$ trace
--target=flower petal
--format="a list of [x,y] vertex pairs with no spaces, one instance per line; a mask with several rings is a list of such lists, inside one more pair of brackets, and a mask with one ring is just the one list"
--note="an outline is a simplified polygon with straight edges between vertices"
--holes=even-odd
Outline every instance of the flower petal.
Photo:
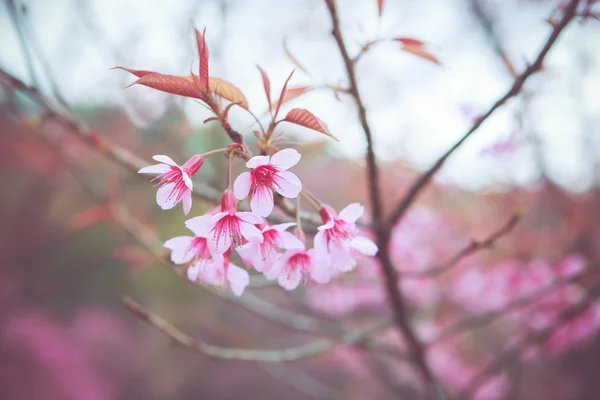
[[272,211],[274,206],[273,193],[271,189],[263,186],[259,187],[253,192],[250,204],[252,212],[259,216],[264,217],[269,216]]
[[181,170],[183,181],[184,179],[184,183],[190,190],[193,189],[193,183],[189,175],[180,167],[178,168]]
[[250,191],[251,187],[252,180],[250,172],[246,171],[239,175],[236,179],[234,183],[234,194],[237,200],[241,200],[247,197]]
[[293,290],[298,287],[302,279],[302,273],[300,269],[293,270],[285,270],[279,275],[278,280],[279,285],[285,289],[289,291]]
[[363,236],[357,236],[350,241],[350,246],[354,249],[365,255],[369,256],[373,256],[377,254],[378,250],[378,246],[371,240]]
[[252,169],[257,167],[263,165],[269,164],[270,156],[254,156],[256,157],[252,157],[246,164],[246,167]]
[[289,232],[285,231],[280,233],[280,247],[284,249],[299,249],[304,250],[305,246],[303,242],[297,237]]
[[205,214],[205,215],[195,217],[190,219],[185,222],[186,227],[189,229],[197,236],[206,238],[211,230],[214,226],[213,216]]
[[256,240],[261,243],[263,242],[263,238],[262,233],[257,227],[250,223],[244,222],[240,222],[240,232],[243,237],[249,241]]
[[152,158],[157,161],[171,166],[178,166],[178,164],[174,162],[171,158],[165,155],[156,155],[152,157]]
[[142,174],[146,173],[155,174],[162,174],[169,171],[171,167],[169,165],[163,164],[155,164],[157,165],[153,165],[142,168],[137,172]]
[[244,290],[249,283],[250,279],[248,272],[244,269],[236,265],[230,263],[228,267],[227,274],[227,279],[229,283],[231,289],[233,293],[237,296],[241,296]]
[[291,172],[287,171],[282,171],[274,176],[274,187],[277,192],[283,196],[289,198],[296,198],[302,189],[302,184],[296,175]]
[[291,223],[285,223],[274,225],[266,229],[274,229],[278,232],[282,232],[288,229],[288,228],[296,225],[296,223]]
[[301,155],[297,150],[290,148],[281,150],[274,154],[271,158],[270,164],[275,166],[282,170],[286,170],[295,165],[300,161]]
[[263,222],[263,218],[262,218],[254,213],[250,212],[237,212],[236,215],[243,221],[253,224],[259,224]]
[[364,213],[364,207],[359,203],[352,203],[345,207],[339,214],[339,218],[340,218],[349,223],[355,223]]
[[177,204],[177,196],[171,195],[174,188],[176,184],[174,183],[170,183],[160,187],[157,191],[156,200],[158,205],[164,210],[171,209]]
[[170,258],[174,264],[183,264],[191,261],[194,256],[194,251],[189,249],[191,242],[192,244],[193,237],[189,236],[181,236],[179,237],[175,237],[166,241],[163,246],[168,249],[172,250]]
[[191,190],[187,189],[183,195],[182,200],[184,214],[186,215],[190,212],[192,204],[192,195]]
[[198,277],[200,270],[200,263],[193,263],[187,270],[187,276],[190,281],[195,282],[198,278]]

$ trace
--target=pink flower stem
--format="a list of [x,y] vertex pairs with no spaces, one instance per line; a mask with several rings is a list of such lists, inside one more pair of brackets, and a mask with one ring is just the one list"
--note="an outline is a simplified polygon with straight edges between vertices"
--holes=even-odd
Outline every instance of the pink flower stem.
[[226,152],[230,149],[228,148],[219,148],[221,149],[212,150],[201,155],[205,158],[211,155],[217,154],[220,153]]

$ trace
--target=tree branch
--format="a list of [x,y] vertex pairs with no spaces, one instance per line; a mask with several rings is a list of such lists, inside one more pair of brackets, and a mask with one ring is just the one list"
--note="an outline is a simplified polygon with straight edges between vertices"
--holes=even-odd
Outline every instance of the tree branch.
[[564,10],[564,14],[561,20],[555,25],[553,30],[536,59],[521,75],[517,76],[513,84],[506,94],[501,97],[485,114],[479,117],[463,137],[441,156],[432,167],[420,176],[411,186],[405,196],[396,208],[389,220],[388,230],[391,230],[394,225],[400,220],[416,198],[446,161],[451,154],[455,151],[499,108],[509,99],[519,94],[524,84],[529,77],[542,68],[543,61],[560,34],[567,25],[576,15],[576,10],[579,0],[570,0]]
[[429,397],[438,397],[441,393],[425,360],[423,348],[409,322],[407,305],[402,295],[398,283],[398,275],[389,257],[389,238],[390,232],[384,220],[379,181],[379,173],[374,149],[373,136],[367,118],[366,110],[359,91],[355,70],[355,63],[348,53],[341,31],[335,0],[325,0],[332,22],[332,32],[344,62],[350,86],[349,90],[350,94],[354,99],[358,109],[358,114],[367,142],[367,153],[366,160],[368,175],[369,192],[374,231],[379,249],[377,256],[380,260],[385,280],[385,286],[396,324],[408,343],[411,358],[415,363],[429,393]]
[[233,360],[256,361],[274,363],[298,360],[318,355],[327,352],[345,344],[357,344],[366,340],[371,336],[387,326],[387,321],[382,321],[362,331],[346,333],[337,341],[322,339],[316,340],[301,346],[278,350],[255,350],[214,346],[192,337],[182,332],[158,316],[142,308],[139,304],[129,297],[123,297],[123,304],[136,316],[172,339],[175,343],[212,358]]
[[514,214],[503,226],[483,240],[479,241],[472,240],[469,244],[459,251],[451,258],[445,262],[436,266],[431,267],[423,271],[405,271],[401,274],[403,279],[418,278],[435,278],[447,272],[460,262],[464,258],[472,254],[484,249],[493,247],[496,241],[511,231],[517,224],[521,218],[521,214]]

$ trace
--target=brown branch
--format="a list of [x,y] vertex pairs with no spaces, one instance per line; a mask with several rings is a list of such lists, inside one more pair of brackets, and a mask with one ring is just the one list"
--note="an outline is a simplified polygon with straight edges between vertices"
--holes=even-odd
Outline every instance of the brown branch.
[[481,250],[493,247],[496,241],[511,231],[517,224],[521,218],[521,214],[515,214],[499,229],[481,241],[472,240],[469,244],[459,251],[451,258],[445,262],[436,266],[427,269],[423,271],[405,271],[401,274],[403,279],[409,278],[434,278],[446,273],[459,263],[463,259],[468,256]]
[[568,308],[559,314],[555,320],[547,327],[541,330],[529,334],[519,341],[502,352],[481,371],[468,385],[457,398],[468,398],[481,386],[486,382],[487,378],[496,374],[509,367],[515,362],[519,360],[519,357],[523,350],[532,345],[541,344],[548,340],[556,331],[586,311],[597,298],[600,294],[598,288],[594,293],[590,293],[585,300],[574,306]]
[[316,340],[300,346],[278,350],[257,350],[223,347],[211,345],[184,333],[158,316],[142,308],[139,304],[129,297],[123,297],[123,304],[136,316],[172,339],[175,343],[212,358],[233,360],[256,361],[273,363],[290,361],[294,361],[318,355],[332,350],[339,346],[346,344],[357,344],[366,340],[375,333],[387,326],[387,320],[361,331],[346,333],[337,341],[322,339]]
[[450,155],[454,153],[489,117],[509,99],[519,94],[524,84],[528,78],[536,72],[541,70],[544,59],[556,41],[560,34],[567,25],[576,15],[576,10],[579,0],[570,0],[564,10],[564,14],[561,20],[555,25],[553,30],[536,59],[521,75],[517,76],[513,84],[506,94],[501,97],[486,113],[478,118],[470,129],[465,133],[463,137],[441,156],[432,167],[424,173],[412,184],[407,193],[398,205],[389,220],[388,230],[391,230],[394,225],[400,220],[416,198],[446,161]]
[[387,227],[384,219],[379,182],[379,173],[374,149],[373,136],[367,118],[366,110],[359,91],[355,70],[355,64],[348,52],[342,36],[335,0],[325,0],[332,22],[332,32],[344,62],[349,82],[349,92],[354,99],[358,109],[358,114],[367,142],[367,154],[366,159],[373,226],[379,249],[377,256],[380,260],[385,280],[385,286],[396,324],[408,343],[411,358],[415,363],[425,385],[428,389],[429,397],[438,397],[440,393],[432,373],[425,360],[424,350],[409,321],[407,304],[400,291],[398,283],[398,275],[389,257],[389,239],[390,231]]
[[500,317],[514,311],[527,306],[562,286],[586,279],[598,274],[598,265],[590,265],[582,272],[571,277],[558,279],[526,296],[518,298],[508,303],[499,309],[489,311],[476,315],[467,317],[457,322],[445,329],[435,338],[430,341],[427,345],[432,345],[461,333],[481,326],[490,323]]

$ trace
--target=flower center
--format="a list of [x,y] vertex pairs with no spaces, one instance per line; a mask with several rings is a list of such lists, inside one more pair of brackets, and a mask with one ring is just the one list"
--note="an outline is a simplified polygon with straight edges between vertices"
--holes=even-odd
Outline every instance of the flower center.
[[234,246],[241,244],[241,240],[240,223],[241,219],[235,214],[229,214],[220,219],[212,230],[216,232],[216,236],[215,234],[217,245],[221,239],[228,236],[230,237]]
[[251,170],[252,183],[254,187],[271,187],[274,182],[274,176],[279,172],[278,168],[270,164],[266,164],[257,167]]
[[310,258],[306,252],[299,252],[288,259],[288,269],[290,272],[299,270],[303,272],[307,270],[310,263]]
[[194,251],[196,260],[209,259],[210,257],[210,252],[207,245],[207,239],[202,237],[195,237],[190,244],[186,252]]
[[326,236],[328,240],[345,240],[353,238],[356,234],[356,228],[351,224],[341,219],[334,219],[334,226],[331,228],[326,230]]

